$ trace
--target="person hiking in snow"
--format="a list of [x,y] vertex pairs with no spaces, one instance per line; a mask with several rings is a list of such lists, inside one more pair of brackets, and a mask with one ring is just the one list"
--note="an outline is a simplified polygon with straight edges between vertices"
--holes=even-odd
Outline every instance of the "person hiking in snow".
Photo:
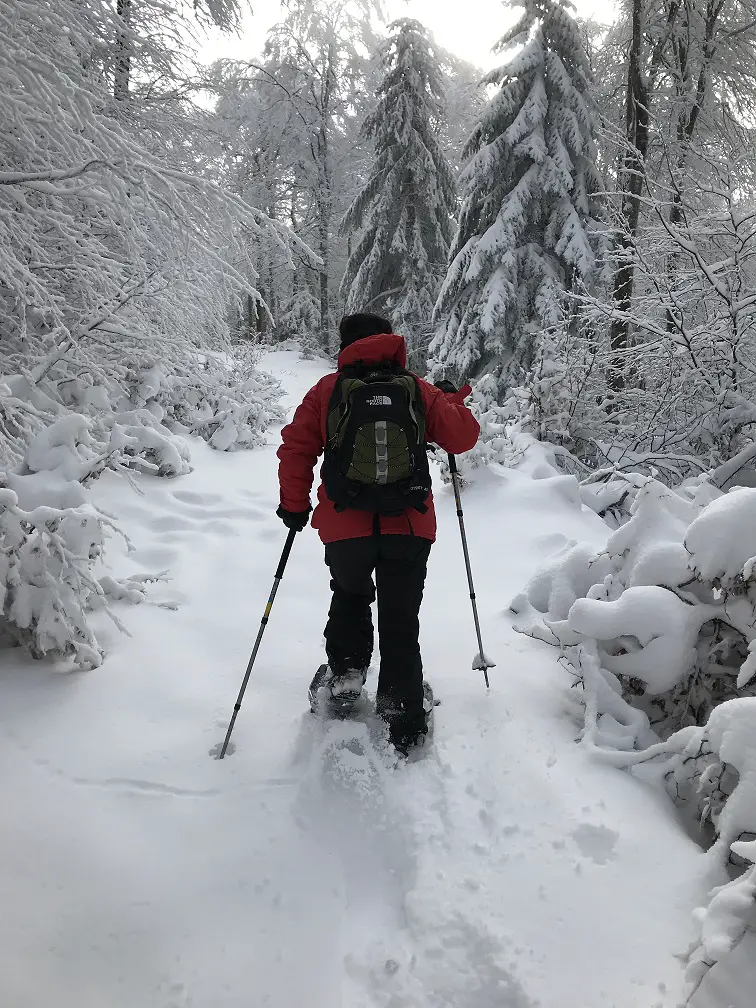
[[319,690],[327,688],[331,710],[346,714],[360,699],[373,651],[373,630],[370,605],[377,596],[381,662],[375,709],[388,725],[390,741],[402,755],[424,739],[433,696],[423,678],[419,641],[419,616],[428,559],[436,528],[427,453],[427,441],[455,454],[473,448],[481,428],[462,400],[471,392],[470,385],[457,390],[446,380],[434,386],[406,370],[406,345],[387,320],[368,313],[344,316],[340,324],[341,345],[337,372],[326,375],[307,394],[283,432],[279,458],[280,505],[277,514],[289,529],[302,530],[308,522],[314,470],[319,456],[325,452],[312,526],[319,531],[331,577],[332,598],[325,633],[327,664],[319,669],[310,686],[310,702],[315,711]]

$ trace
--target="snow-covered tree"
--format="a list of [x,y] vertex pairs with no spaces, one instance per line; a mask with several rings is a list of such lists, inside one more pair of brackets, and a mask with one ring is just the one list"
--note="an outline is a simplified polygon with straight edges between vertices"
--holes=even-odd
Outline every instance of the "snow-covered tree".
[[381,9],[380,0],[286,0],[282,5],[283,19],[269,31],[262,57],[237,66],[237,94],[246,102],[252,89],[255,98],[247,104],[255,119],[240,124],[244,134],[267,138],[253,147],[260,159],[255,163],[242,152],[235,167],[248,172],[248,181],[266,186],[280,214],[319,254],[318,285],[320,342],[327,351],[333,334],[334,279],[342,274],[345,256],[334,240],[334,224],[351,198],[361,153],[355,149],[354,122],[364,109],[366,71],[374,36],[371,17]]
[[[278,417],[276,383],[253,369],[229,364],[228,305],[246,296],[260,312],[266,311],[254,283],[256,272],[246,237],[269,241],[285,256],[288,237],[283,228],[203,175],[205,159],[184,124],[200,117],[170,98],[165,106],[183,112],[172,116],[163,136],[157,109],[145,130],[139,116],[114,107],[111,76],[103,72],[103,58],[120,27],[110,0],[0,0],[0,163],[0,353],[0,488],[6,488],[0,508],[7,564],[0,570],[1,624],[37,656],[49,651],[82,655],[91,663],[99,652],[84,615],[102,596],[88,569],[99,556],[106,520],[86,503],[83,488],[106,469],[173,477],[189,471],[189,452],[180,432],[190,430],[221,450],[258,445],[271,420]],[[85,528],[89,547],[77,530]]]
[[223,192],[214,182],[186,170],[184,152],[143,147],[128,124],[115,121],[109,114],[109,82],[93,76],[85,58],[95,46],[100,31],[109,35],[108,4],[101,0],[49,4],[36,0],[16,4],[0,0],[0,69],[4,82],[0,147],[4,171],[0,175],[0,338],[5,373],[24,372],[29,387],[43,388],[53,401],[76,406],[73,388],[99,385],[113,407],[123,398],[142,407],[142,375],[160,370],[162,394],[166,395],[176,373],[184,384],[194,373],[197,385],[210,393],[210,369],[203,367],[197,352],[222,346],[227,336],[227,301],[243,292],[258,301],[254,269],[238,239],[241,233],[282,238],[283,231],[261,213]]
[[375,162],[365,185],[346,214],[342,229],[362,233],[349,259],[341,287],[348,313],[365,309],[387,314],[407,338],[411,352],[423,348],[453,234],[456,196],[452,172],[439,143],[439,131],[444,109],[444,88],[436,49],[425,28],[416,20],[402,19],[390,25],[391,34],[378,52],[384,75],[377,90],[378,104],[363,123],[363,135],[375,142]]
[[590,68],[568,0],[525,0],[523,15],[497,46],[500,51],[517,50],[508,62],[487,76],[486,83],[501,87],[484,109],[467,145],[468,163],[463,173],[463,205],[458,234],[452,249],[449,270],[435,309],[440,328],[431,349],[435,367],[465,377],[495,370],[503,392],[514,370],[531,362],[539,328],[556,322],[564,292],[590,280],[595,268],[598,175],[595,164]]
[[111,86],[113,97],[120,104],[155,101],[175,92],[181,66],[187,69],[187,38],[195,37],[195,24],[213,26],[226,30],[238,28],[243,0],[162,0],[116,0],[114,13],[103,12],[115,31],[97,46],[92,56]]
[[282,303],[277,318],[277,332],[282,339],[291,338],[299,340],[303,346],[311,350],[319,344],[319,303],[314,294],[309,281],[302,271],[296,271],[292,277],[293,281],[289,295]]
[[[742,155],[754,142],[748,111],[752,107],[756,90],[756,62],[753,58],[756,28],[751,5],[700,0],[681,3],[676,0],[633,0],[622,8],[618,22],[603,38],[598,67],[605,99],[602,104],[609,125],[605,132],[616,168],[611,174],[617,213],[615,264],[612,295],[615,312],[611,327],[611,342],[618,355],[614,365],[614,385],[619,390],[625,383],[623,353],[631,345],[635,334],[626,313],[632,311],[637,263],[634,246],[645,230],[647,208],[646,187],[671,176],[686,178],[691,154],[698,145],[714,150],[738,146]],[[674,202],[666,209],[671,223],[677,227],[682,220],[680,204]],[[672,256],[668,267],[675,270],[680,260]],[[624,95],[624,109],[615,99]]]

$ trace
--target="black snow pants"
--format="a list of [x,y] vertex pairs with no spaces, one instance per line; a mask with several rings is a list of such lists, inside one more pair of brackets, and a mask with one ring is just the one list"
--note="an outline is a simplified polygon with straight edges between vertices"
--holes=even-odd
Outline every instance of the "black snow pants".
[[422,681],[423,675],[419,643],[419,614],[431,544],[430,540],[408,535],[375,535],[368,537],[343,540],[325,544],[325,559],[331,573],[332,601],[325,630],[326,650],[330,667],[338,675],[350,668],[365,668],[370,664],[373,648],[373,630],[370,606],[377,596],[379,642],[381,659],[376,701],[376,708],[392,714],[391,720],[402,735],[424,730]]

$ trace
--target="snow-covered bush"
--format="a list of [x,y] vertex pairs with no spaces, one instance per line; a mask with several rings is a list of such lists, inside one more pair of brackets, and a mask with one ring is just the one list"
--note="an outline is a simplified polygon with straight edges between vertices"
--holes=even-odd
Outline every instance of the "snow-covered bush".
[[[687,723],[703,724],[712,708],[747,685],[738,675],[756,631],[756,580],[753,576],[754,536],[748,534],[749,522],[756,522],[756,491],[742,487],[725,495],[704,480],[675,492],[652,478],[637,477],[630,519],[611,534],[603,551],[592,553],[572,543],[533,579],[524,593],[512,602],[513,610],[532,618],[518,627],[526,632],[539,625],[548,631],[547,637],[568,649],[574,668],[581,669],[585,647],[593,648],[610,687],[644,710],[656,730],[664,734]],[[594,729],[601,735],[601,710]]]
[[[464,482],[474,482],[476,469],[495,463],[510,468],[516,467],[534,478],[541,478],[562,475],[566,467],[561,459],[565,451],[560,445],[538,440],[533,434],[532,405],[527,389],[519,387],[513,388],[502,406],[497,401],[498,380],[492,375],[486,375],[473,385],[473,390],[466,403],[480,424],[480,435],[475,448],[456,457],[458,470]],[[450,478],[446,462],[441,462],[442,477],[446,482]]]
[[675,492],[652,478],[635,476],[630,519],[610,534],[605,549],[598,551],[571,541],[538,572],[510,607],[520,616],[517,629],[559,646],[572,675],[583,713],[582,744],[616,767],[644,766],[646,773],[664,780],[675,799],[696,804],[699,819],[712,825],[716,838],[710,857],[721,862],[749,863],[741,876],[712,892],[709,905],[696,913],[701,935],[691,953],[688,974],[694,990],[707,970],[741,938],[753,909],[756,892],[756,563],[756,489],[740,488],[724,493],[707,480],[692,481]]
[[[457,456],[458,469],[463,480],[470,481],[474,478],[474,471],[481,466],[496,463],[511,466],[516,465],[531,444],[533,439],[522,431],[523,424],[518,416],[518,405],[513,395],[502,407],[496,401],[496,381],[490,376],[486,376],[473,386],[472,393],[466,402],[480,424],[480,436],[476,445],[472,450]],[[448,479],[448,468],[444,462],[442,466],[443,479]]]
[[87,620],[86,611],[91,595],[102,596],[102,590],[90,572],[91,562],[99,556],[103,540],[102,524],[98,516],[85,506],[61,508],[40,506],[28,512],[18,506],[18,497],[10,488],[0,489],[0,537],[3,547],[0,557],[0,594],[2,598],[2,631],[16,642],[24,645],[34,657],[41,657],[50,652],[73,656],[77,664],[84,667],[95,667],[101,663],[102,653]]
[[[182,442],[145,425],[134,425],[134,437],[114,423],[109,440],[99,441],[93,421],[80,414],[65,412],[55,421],[32,437],[20,465],[0,472],[0,591],[3,601],[0,623],[3,638],[24,646],[35,659],[50,654],[72,656],[77,665],[90,668],[100,664],[103,655],[87,616],[91,610],[104,611],[123,630],[107,599],[136,603],[144,600],[146,578],[119,580],[107,575],[96,578],[93,566],[102,559],[105,537],[115,529],[109,519],[88,503],[86,487],[106,467],[129,470],[135,457],[154,468],[183,470],[184,460],[174,445]],[[157,462],[150,464],[145,459],[150,434],[154,437],[150,451]]]

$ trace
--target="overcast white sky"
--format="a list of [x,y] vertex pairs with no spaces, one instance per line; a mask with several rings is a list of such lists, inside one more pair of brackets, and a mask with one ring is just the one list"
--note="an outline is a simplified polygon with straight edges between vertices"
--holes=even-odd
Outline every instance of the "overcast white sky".
[[[416,18],[428,27],[442,46],[484,70],[495,67],[497,58],[492,56],[490,48],[504,32],[512,16],[499,0],[386,0],[390,19],[407,16]],[[267,30],[281,17],[279,0],[252,0],[254,13],[246,17],[240,37],[216,34],[201,48],[202,62],[210,63],[219,58],[246,59],[260,52]],[[577,0],[577,7],[581,14],[591,14],[599,20],[611,20],[612,0]]]

